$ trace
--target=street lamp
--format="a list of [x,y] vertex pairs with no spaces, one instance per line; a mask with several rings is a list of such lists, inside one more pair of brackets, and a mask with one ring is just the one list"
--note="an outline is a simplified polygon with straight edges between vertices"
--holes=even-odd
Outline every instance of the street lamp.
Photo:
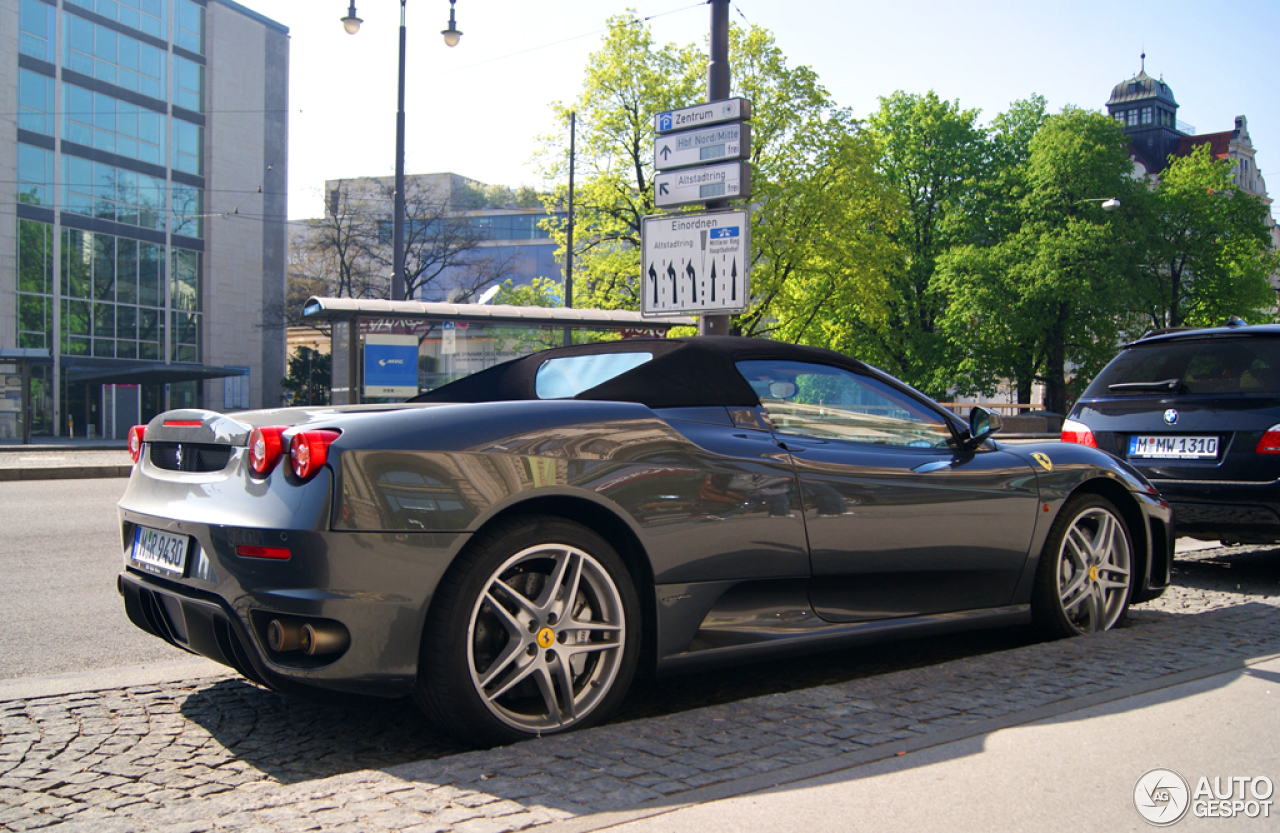
[[[399,36],[398,99],[396,135],[396,162],[393,225],[393,272],[391,286],[391,301],[405,300],[405,190],[404,171],[405,149],[405,109],[406,24],[405,20],[406,0],[400,0],[401,11]],[[442,31],[445,43],[450,47],[456,46],[462,34],[456,27],[454,8],[456,0],[450,0],[450,12],[448,28]],[[351,0],[347,16],[341,19],[346,32],[353,35],[357,33],[363,21],[357,16],[355,0]]]
[[1106,211],[1112,211],[1122,206],[1121,203],[1117,198],[1091,198],[1078,200],[1077,202],[1097,202],[1101,203],[1101,208]]

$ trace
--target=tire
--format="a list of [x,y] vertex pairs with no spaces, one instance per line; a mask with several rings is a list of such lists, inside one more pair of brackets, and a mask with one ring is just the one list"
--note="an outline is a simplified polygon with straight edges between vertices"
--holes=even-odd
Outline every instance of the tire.
[[623,560],[600,535],[575,523],[541,515],[504,523],[477,536],[442,580],[426,622],[414,698],[439,727],[470,745],[493,745],[582,728],[603,722],[616,709],[634,677],[640,650],[640,610],[635,588]]
[[1034,625],[1045,637],[1056,638],[1108,630],[1121,620],[1127,611],[1131,593],[1133,569],[1132,539],[1123,516],[1110,501],[1098,495],[1080,494],[1068,499],[1052,526],[1038,565],[1032,597],[1032,612]]

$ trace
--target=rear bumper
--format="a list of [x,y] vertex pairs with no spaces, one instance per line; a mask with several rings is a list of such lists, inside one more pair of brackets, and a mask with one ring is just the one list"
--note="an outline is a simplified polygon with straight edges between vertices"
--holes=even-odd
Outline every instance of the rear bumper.
[[1156,480],[1154,484],[1173,507],[1178,535],[1208,540],[1221,540],[1244,543],[1268,543],[1280,541],[1280,484],[1274,482],[1258,483]]
[[[258,538],[273,531],[173,522],[122,510],[127,549],[134,524],[190,535],[192,549],[185,574],[179,578],[155,575],[127,566],[117,580],[128,617],[138,627],[182,649],[229,666],[253,681],[287,693],[306,687],[388,697],[407,695],[416,679],[423,624],[436,585],[467,535],[290,532],[289,541],[295,552],[288,561],[272,563],[238,556],[229,544],[242,538]],[[268,627],[272,621],[337,628],[349,637],[345,649],[314,657],[296,649],[277,652],[269,648]]]

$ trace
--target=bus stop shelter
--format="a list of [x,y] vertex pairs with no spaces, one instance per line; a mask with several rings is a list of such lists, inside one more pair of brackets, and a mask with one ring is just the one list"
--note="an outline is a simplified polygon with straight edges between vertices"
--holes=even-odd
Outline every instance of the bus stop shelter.
[[329,326],[332,363],[331,404],[354,404],[373,401],[398,401],[513,358],[558,345],[616,338],[664,337],[672,326],[696,326],[692,316],[648,320],[635,311],[536,307],[312,297],[304,307],[303,318],[308,324]]

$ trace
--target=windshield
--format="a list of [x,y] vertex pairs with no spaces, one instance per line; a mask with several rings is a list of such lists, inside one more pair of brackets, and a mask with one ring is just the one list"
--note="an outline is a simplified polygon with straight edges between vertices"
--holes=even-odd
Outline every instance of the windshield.
[[1245,337],[1166,342],[1131,346],[1111,362],[1086,390],[1085,397],[1163,393],[1204,394],[1244,393],[1280,393],[1280,339]]

